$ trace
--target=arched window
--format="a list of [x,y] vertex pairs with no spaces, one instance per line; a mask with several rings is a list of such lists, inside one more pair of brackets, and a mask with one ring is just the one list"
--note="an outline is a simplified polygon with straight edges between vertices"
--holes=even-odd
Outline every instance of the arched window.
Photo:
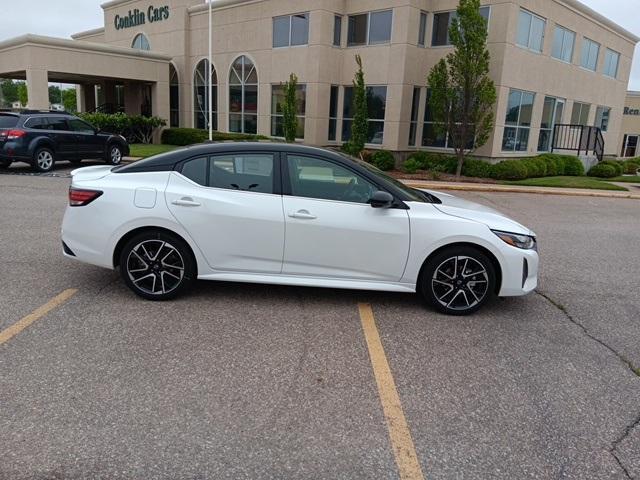
[[170,127],[179,127],[180,119],[179,87],[179,81],[178,74],[173,64],[170,64]]
[[132,47],[131,48],[135,49],[148,51],[150,50],[150,46],[149,42],[147,38],[144,34],[140,33],[141,34],[136,35],[132,43]]
[[207,59],[203,59],[198,63],[194,72],[194,127],[201,129],[208,129],[208,99],[209,91],[208,87],[210,78],[213,86],[212,91],[212,128],[217,131],[217,75],[214,67],[212,65],[209,71],[208,67],[209,63]]
[[252,61],[247,56],[240,56],[234,62],[230,71],[229,86],[229,128],[230,132],[249,133],[253,134],[257,133],[258,80],[258,73]]

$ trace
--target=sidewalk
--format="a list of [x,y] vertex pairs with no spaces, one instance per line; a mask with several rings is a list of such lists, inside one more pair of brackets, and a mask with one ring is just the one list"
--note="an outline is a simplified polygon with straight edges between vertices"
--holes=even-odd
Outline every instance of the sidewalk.
[[[408,180],[401,179],[402,182],[412,187],[416,188],[432,190],[449,190],[479,192],[520,193],[550,195],[619,198],[633,199],[640,200],[640,189],[628,192],[585,189],[561,188],[521,186],[494,184],[451,182]],[[627,189],[630,185],[625,185]]]

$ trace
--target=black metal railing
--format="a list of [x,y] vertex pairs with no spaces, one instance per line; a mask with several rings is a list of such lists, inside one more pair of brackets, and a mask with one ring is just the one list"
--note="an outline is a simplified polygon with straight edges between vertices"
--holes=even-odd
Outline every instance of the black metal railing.
[[578,156],[582,153],[586,155],[593,153],[599,161],[603,160],[605,144],[601,129],[597,127],[571,124],[557,124],[554,128],[551,151],[559,150],[576,151]]

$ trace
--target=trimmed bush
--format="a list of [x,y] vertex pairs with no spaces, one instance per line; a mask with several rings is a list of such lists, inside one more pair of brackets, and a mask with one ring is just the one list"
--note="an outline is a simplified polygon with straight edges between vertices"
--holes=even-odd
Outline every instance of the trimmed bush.
[[640,168],[640,158],[636,158],[628,160],[627,160],[623,162],[623,169],[625,174],[635,175]]
[[564,175],[569,176],[582,176],[585,174],[584,167],[581,161],[577,157],[566,155],[562,155],[561,157],[564,164]]
[[414,158],[409,158],[404,162],[403,167],[404,172],[411,174],[415,173],[419,170],[421,169],[421,165],[419,161]]
[[547,176],[547,167],[546,162],[542,159],[538,157],[532,158],[527,158],[522,161],[527,169],[529,179],[530,178],[536,178],[543,177]]
[[157,129],[166,125],[166,121],[158,117],[147,117],[139,115],[130,116],[124,113],[108,114],[98,112],[94,113],[81,113],[77,115],[100,130],[107,132],[124,136],[131,143],[143,143],[147,144],[152,142],[153,136]]
[[553,176],[562,175],[564,172],[564,165],[562,160],[551,154],[543,154],[538,156],[539,159],[545,163],[547,176]]
[[[162,131],[162,143],[170,145],[184,146],[201,143],[207,141],[209,137],[208,131],[199,129],[187,128],[169,128]],[[258,135],[246,134],[228,133],[213,131],[213,141],[247,141],[268,139],[268,137]]]
[[605,178],[612,178],[617,176],[617,171],[614,165],[609,164],[602,162],[589,169],[588,176],[594,177]]
[[491,177],[498,180],[522,180],[528,178],[528,171],[526,166],[522,160],[506,160],[492,166],[491,169]]
[[616,172],[616,176],[619,176],[623,174],[624,170],[623,163],[615,160],[606,160],[600,163],[612,166],[615,170]]
[[485,178],[489,178],[491,175],[491,164],[485,161],[471,158],[465,160],[462,170],[462,175],[469,177]]
[[370,163],[371,163],[375,166],[381,170],[386,171],[393,170],[395,167],[395,159],[392,153],[388,151],[384,150],[379,150],[372,155]]

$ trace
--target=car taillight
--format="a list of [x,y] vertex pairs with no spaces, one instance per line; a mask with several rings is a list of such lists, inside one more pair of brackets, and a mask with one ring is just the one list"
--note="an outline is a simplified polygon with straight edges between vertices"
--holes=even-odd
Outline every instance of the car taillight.
[[102,195],[104,192],[96,190],[78,189],[73,187],[69,189],[69,205],[74,207],[83,206],[87,205]]
[[7,139],[10,140],[15,140],[20,138],[26,135],[26,131],[22,130],[9,130],[7,133]]

